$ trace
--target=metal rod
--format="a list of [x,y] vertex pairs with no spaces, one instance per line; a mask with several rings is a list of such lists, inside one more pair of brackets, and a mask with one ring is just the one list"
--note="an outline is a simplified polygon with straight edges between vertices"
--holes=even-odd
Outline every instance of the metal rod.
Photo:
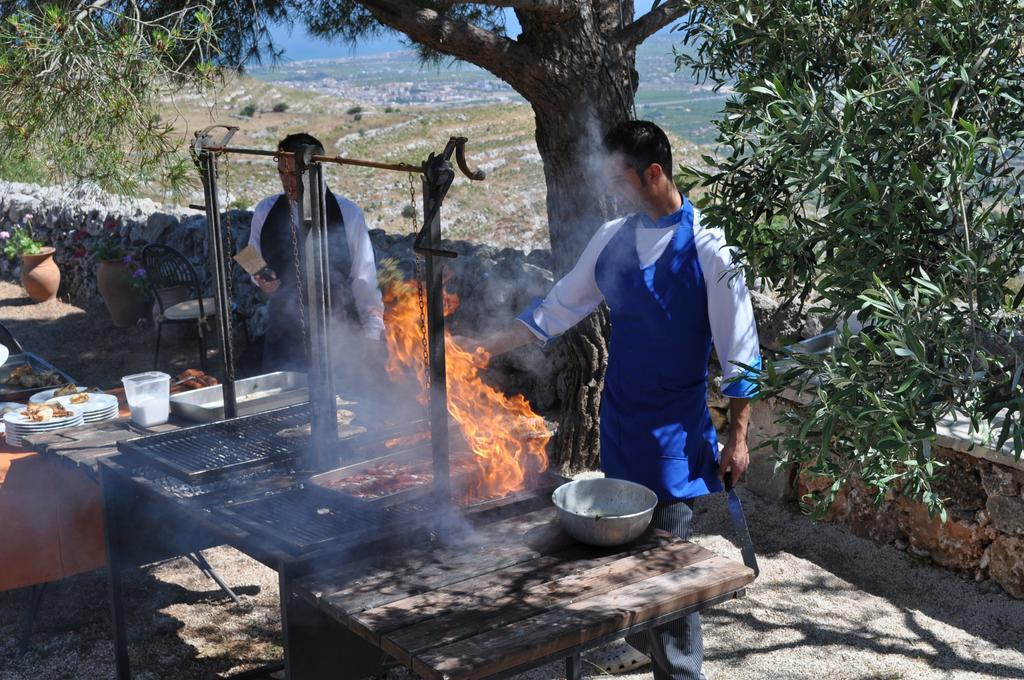
[[228,293],[229,255],[225,251],[225,241],[221,224],[217,185],[217,159],[215,153],[204,150],[199,155],[205,193],[205,202],[208,232],[208,247],[220,338],[223,364],[224,368],[222,386],[224,400],[225,418],[233,418],[237,416],[237,405],[234,374],[233,344],[231,337],[231,301]]
[[123,597],[122,570],[127,567],[121,543],[115,537],[119,522],[124,521],[120,515],[122,511],[117,489],[111,473],[101,464],[99,468],[99,480],[103,498],[102,508],[104,521],[104,536],[107,559],[108,583],[108,594],[113,632],[113,644],[116,676],[117,680],[130,680],[131,676]]
[[443,284],[444,260],[438,257],[437,250],[441,237],[440,206],[454,178],[454,172],[446,157],[431,154],[426,163],[426,171],[423,178],[423,213],[430,216],[430,221],[424,224],[421,235],[425,240],[426,259],[425,276],[429,367],[430,373],[430,411],[434,490],[439,507],[446,507],[453,501],[450,476],[447,385],[444,331],[444,305]]
[[310,195],[302,199],[310,201],[312,219],[305,238],[304,249],[306,280],[309,352],[310,362],[308,377],[310,394],[312,459],[315,469],[326,469],[334,463],[331,456],[337,452],[337,410],[334,385],[333,364],[331,357],[331,317],[330,264],[327,227],[326,186],[322,163],[313,163],[308,166]]
[[[413,172],[420,173],[424,172],[423,167],[404,163],[392,164],[348,158],[340,156],[328,156],[314,155],[309,159],[313,162],[326,162],[338,164],[404,172]],[[230,153],[235,154],[274,157],[293,156],[294,152],[243,148],[237,147],[215,146],[205,146],[204,150],[215,153]]]

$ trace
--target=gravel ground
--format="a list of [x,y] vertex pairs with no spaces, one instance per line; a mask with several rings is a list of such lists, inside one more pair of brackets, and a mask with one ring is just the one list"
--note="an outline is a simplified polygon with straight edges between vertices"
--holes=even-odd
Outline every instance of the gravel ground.
[[[706,673],[713,679],[813,678],[817,679],[912,678],[1024,678],[1024,603],[945,570],[920,562],[909,554],[853,536],[842,527],[817,524],[783,506],[742,493],[763,573],[743,598],[720,605],[704,614]],[[242,598],[242,605],[235,605],[184,558],[150,566],[126,584],[133,666],[139,679],[218,677],[281,659],[276,574],[228,547],[206,550],[208,559]],[[30,592],[25,590],[0,593],[0,680],[114,677],[104,573],[99,570],[48,586],[29,653],[15,657],[16,641]],[[56,302],[40,305],[20,304],[18,287],[0,282],[0,318],[25,345],[86,382],[106,384],[126,373],[150,368],[153,331],[145,329],[111,332],[102,308],[86,310]],[[714,551],[740,559],[722,497],[698,503],[695,541]],[[555,663],[519,676],[531,680],[562,677],[562,665]],[[178,362],[194,361],[194,344],[182,342],[174,350]],[[650,671],[621,676],[633,680],[650,677]],[[587,675],[600,674],[588,666]]]

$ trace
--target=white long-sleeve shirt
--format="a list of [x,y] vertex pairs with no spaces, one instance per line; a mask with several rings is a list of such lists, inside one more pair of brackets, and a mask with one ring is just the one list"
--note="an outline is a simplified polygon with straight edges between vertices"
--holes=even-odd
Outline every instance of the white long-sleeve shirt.
[[[351,268],[349,281],[363,333],[367,338],[379,340],[384,332],[382,295],[379,286],[373,248],[362,210],[353,202],[343,197],[333,194],[339,206],[345,227],[345,234],[351,261]],[[262,254],[260,243],[263,226],[276,202],[284,194],[278,194],[264,199],[255,207],[251,224],[249,244]]]
[[[708,293],[708,314],[712,338],[723,373],[722,393],[731,397],[752,396],[754,389],[747,371],[737,364],[760,368],[760,349],[750,296],[741,272],[736,271],[733,262],[733,249],[726,244],[723,230],[703,227],[699,212],[694,208],[693,232],[699,263]],[[541,342],[546,342],[563,333],[591,313],[604,299],[595,277],[596,264],[601,253],[630,217],[623,217],[603,224],[589,242],[573,269],[557,282],[544,300],[538,300],[518,318]],[[681,211],[654,222],[642,214],[643,226],[636,229],[636,250],[641,268],[647,268],[658,260],[672,240],[678,227]]]

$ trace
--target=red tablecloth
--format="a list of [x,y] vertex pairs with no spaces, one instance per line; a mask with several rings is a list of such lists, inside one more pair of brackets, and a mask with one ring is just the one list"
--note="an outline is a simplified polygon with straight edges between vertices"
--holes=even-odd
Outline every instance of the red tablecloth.
[[[80,469],[69,466],[52,457],[8,445],[0,434],[0,591],[52,581],[106,565],[102,510],[102,497],[98,482]],[[122,390],[111,390],[122,402],[122,415],[127,415]]]
[[83,472],[33,452],[8,446],[5,440],[0,443],[0,591],[52,581],[106,565],[102,512],[102,497],[98,483]]

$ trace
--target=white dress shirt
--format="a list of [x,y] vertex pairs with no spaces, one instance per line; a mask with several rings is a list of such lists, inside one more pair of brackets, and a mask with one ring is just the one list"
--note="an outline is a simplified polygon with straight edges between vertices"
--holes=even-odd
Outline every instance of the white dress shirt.
[[[747,378],[749,373],[737,363],[759,369],[761,364],[759,344],[750,296],[742,272],[733,264],[734,250],[726,244],[723,230],[703,227],[699,212],[694,208],[693,230],[698,259],[708,293],[708,315],[713,341],[723,374],[723,395],[734,397],[744,397],[753,395],[753,385]],[[604,299],[596,281],[595,270],[599,255],[630,217],[626,216],[603,224],[589,242],[573,269],[557,282],[544,300],[535,301],[519,318],[543,344],[567,330],[591,313]],[[655,263],[673,239],[682,214],[681,210],[654,223],[645,215],[640,215],[641,225],[636,230],[636,250],[641,268],[646,268]]]
[[[362,210],[353,202],[343,197],[333,194],[339,206],[344,223],[346,239],[351,260],[351,268],[349,280],[359,319],[365,337],[376,340],[380,339],[384,330],[382,297],[378,283],[374,252]],[[264,199],[255,207],[251,224],[249,244],[262,254],[260,243],[263,226],[276,201],[285,194],[278,194]]]

